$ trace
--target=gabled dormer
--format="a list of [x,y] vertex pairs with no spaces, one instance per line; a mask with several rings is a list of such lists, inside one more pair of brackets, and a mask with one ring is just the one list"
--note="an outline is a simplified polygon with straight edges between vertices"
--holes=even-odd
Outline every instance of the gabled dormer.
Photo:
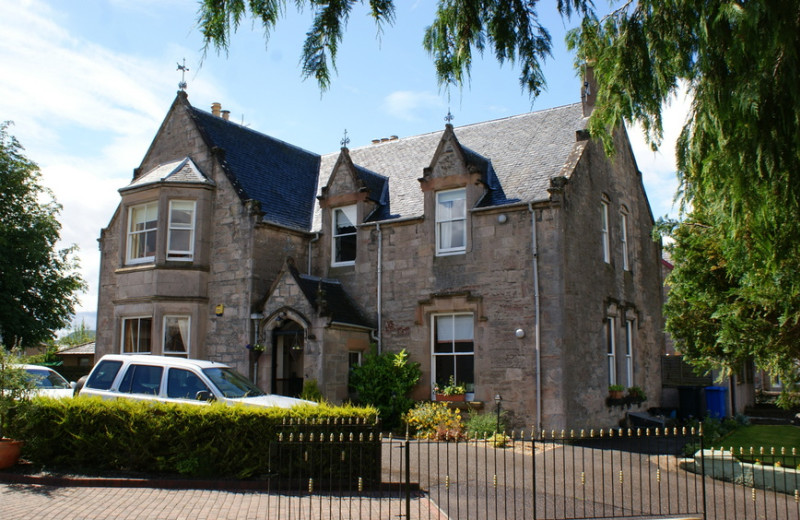
[[429,166],[423,170],[423,176],[419,180],[424,199],[425,215],[432,216],[435,223],[436,256],[443,256],[463,254],[468,250],[469,210],[478,206],[487,193],[491,178],[494,174],[490,161],[460,144],[451,125],[447,124]]
[[361,223],[389,218],[389,187],[387,178],[353,163],[347,148],[343,147],[330,175],[328,182],[322,189],[319,201],[322,212],[323,233],[328,233],[330,237],[330,266],[335,267],[350,266],[355,264],[357,253],[357,226]]

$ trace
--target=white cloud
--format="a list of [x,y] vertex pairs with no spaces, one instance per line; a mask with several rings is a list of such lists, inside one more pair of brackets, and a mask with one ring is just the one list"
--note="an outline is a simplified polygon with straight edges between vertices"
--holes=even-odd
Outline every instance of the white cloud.
[[384,111],[393,116],[405,121],[420,121],[427,118],[431,109],[440,109],[445,106],[441,98],[437,95],[433,93],[425,91],[421,92],[417,91],[395,91],[385,97],[382,107]]
[[[69,17],[39,0],[12,1],[0,0],[3,15],[0,19],[0,66],[0,119],[15,121],[10,131],[24,145],[26,155],[40,166],[44,184],[50,188],[63,208],[59,220],[62,224],[60,248],[77,243],[82,275],[89,285],[77,310],[92,312],[96,309],[99,268],[98,238],[102,227],[107,225],[119,201],[118,189],[127,184],[147,149],[166,111],[165,94],[176,91],[178,75],[163,73],[175,69],[175,56],[191,56],[197,54],[173,43],[164,43],[163,57],[142,58],[112,50],[71,32],[66,25]],[[198,94],[213,97],[220,89],[196,77],[192,84]]]
[[691,101],[686,88],[682,87],[670,102],[666,104],[662,112],[664,137],[658,151],[652,151],[650,145],[646,143],[641,125],[633,125],[628,129],[629,136],[639,169],[643,175],[643,179],[655,218],[666,215],[677,216],[678,206],[673,202],[679,184],[676,175],[675,144],[686,121],[691,107]]

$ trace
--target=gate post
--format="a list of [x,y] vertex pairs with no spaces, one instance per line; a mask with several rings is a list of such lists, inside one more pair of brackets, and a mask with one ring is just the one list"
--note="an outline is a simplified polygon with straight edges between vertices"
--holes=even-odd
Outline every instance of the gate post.
[[410,460],[410,442],[407,438],[404,444],[405,452],[405,503],[406,507],[405,514],[406,519],[410,520],[411,516],[410,514],[411,504],[411,483]]
[[532,428],[531,435],[531,448],[532,457],[531,455],[532,463],[532,485],[533,495],[532,499],[533,515],[533,519],[536,520],[537,518],[537,485],[536,456],[536,444],[535,440],[536,436],[536,431]]
[[705,520],[707,517],[706,477],[705,470],[705,458],[704,451],[705,453],[703,430],[703,423],[701,422],[698,426],[698,434],[700,443],[701,463],[702,492],[703,494],[703,519]]

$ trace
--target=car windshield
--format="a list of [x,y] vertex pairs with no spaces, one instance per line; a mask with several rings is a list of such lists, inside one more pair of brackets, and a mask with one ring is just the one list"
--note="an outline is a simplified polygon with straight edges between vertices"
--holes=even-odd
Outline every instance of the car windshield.
[[235,398],[252,397],[265,395],[263,391],[242,375],[231,368],[215,368],[204,369],[203,371],[213,383],[226,398]]
[[66,389],[71,388],[69,384],[62,376],[55,372],[50,370],[44,369],[26,368],[26,371],[31,379],[39,389]]

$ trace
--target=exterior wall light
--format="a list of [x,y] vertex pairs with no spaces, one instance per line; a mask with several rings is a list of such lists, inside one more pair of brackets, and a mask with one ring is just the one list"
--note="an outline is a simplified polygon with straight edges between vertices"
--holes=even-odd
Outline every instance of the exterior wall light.
[[523,329],[519,328],[515,330],[515,336],[519,339],[521,339],[525,337],[525,332]]

